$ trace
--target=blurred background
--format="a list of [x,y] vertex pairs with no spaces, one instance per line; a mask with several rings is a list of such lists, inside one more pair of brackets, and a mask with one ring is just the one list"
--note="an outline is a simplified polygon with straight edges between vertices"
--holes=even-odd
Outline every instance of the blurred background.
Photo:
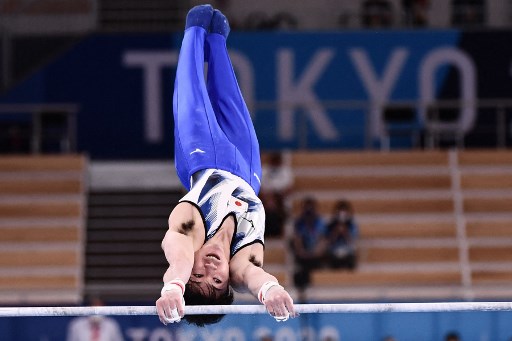
[[[298,303],[512,300],[512,17],[512,0],[213,0],[209,3],[226,13],[232,28],[228,43],[233,64],[260,141],[265,176],[261,196],[267,211],[265,269],[276,275]],[[167,263],[160,247],[170,212],[184,192],[174,171],[172,105],[173,84],[186,14],[191,7],[205,1],[183,0],[0,0],[0,305],[153,305],[159,295]],[[511,313],[483,312],[479,313],[307,315],[286,324],[277,324],[268,316],[229,316],[219,324],[202,330],[182,324],[164,328],[155,316],[103,319],[116,332],[99,340],[512,340]],[[0,318],[1,340],[94,340],[95,331],[80,331],[80,322],[69,318]],[[257,304],[251,296],[238,295],[235,303]],[[76,328],[82,339],[70,336]]]

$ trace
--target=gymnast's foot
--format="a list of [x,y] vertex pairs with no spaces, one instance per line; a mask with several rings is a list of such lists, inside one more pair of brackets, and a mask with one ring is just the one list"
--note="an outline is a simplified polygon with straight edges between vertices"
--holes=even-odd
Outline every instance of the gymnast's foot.
[[208,31],[212,20],[213,13],[213,9],[211,5],[200,5],[192,8],[188,13],[186,18],[186,22],[185,29],[194,26],[202,27],[204,29]]
[[229,22],[222,12],[216,9],[214,11],[210,26],[210,33],[216,33],[222,35],[226,38],[228,37],[230,30]]

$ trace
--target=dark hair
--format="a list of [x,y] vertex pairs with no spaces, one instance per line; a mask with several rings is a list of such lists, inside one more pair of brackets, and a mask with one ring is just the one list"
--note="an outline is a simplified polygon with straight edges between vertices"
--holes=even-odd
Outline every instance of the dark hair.
[[303,198],[302,205],[304,209],[311,208],[316,209],[317,202],[315,198],[310,196],[307,196]]
[[342,199],[336,203],[335,208],[337,210],[345,210],[351,212],[352,212],[352,207],[351,203],[348,200]]
[[[212,286],[209,286],[206,292],[200,288],[196,283],[187,283],[184,297],[186,305],[228,305],[232,304],[234,297],[233,291],[229,285],[226,291],[219,294],[215,292]],[[183,319],[190,324],[194,324],[200,327],[204,326],[208,324],[213,324],[218,322],[226,315],[222,314],[211,314],[207,315],[185,315]]]
[[274,152],[270,154],[269,159],[269,163],[274,166],[280,166],[283,162],[282,154],[279,152]]

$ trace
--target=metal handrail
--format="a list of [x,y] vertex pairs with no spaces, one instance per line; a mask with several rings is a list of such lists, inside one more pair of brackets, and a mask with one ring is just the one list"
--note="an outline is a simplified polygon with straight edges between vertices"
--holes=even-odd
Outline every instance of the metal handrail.
[[36,103],[34,104],[0,104],[0,116],[4,114],[19,114],[30,115],[33,129],[30,139],[31,143],[31,152],[36,154],[41,152],[42,138],[42,115],[49,112],[56,112],[66,114],[67,126],[66,136],[63,152],[72,152],[76,150],[76,114],[80,108],[77,104],[67,103]]

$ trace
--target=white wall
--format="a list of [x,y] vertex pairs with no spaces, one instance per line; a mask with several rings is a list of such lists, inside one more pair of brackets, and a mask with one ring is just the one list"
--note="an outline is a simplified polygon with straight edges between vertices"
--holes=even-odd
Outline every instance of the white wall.
[[505,26],[512,27],[512,17],[511,13],[512,7],[512,0],[487,0],[487,6],[488,20],[493,27],[507,27]]
[[[340,28],[339,19],[342,14],[346,17],[349,28],[360,28],[360,8],[363,0],[224,0],[228,5],[223,9],[231,20],[243,22],[250,13],[259,12],[271,16],[281,11],[285,11],[295,16],[299,22],[299,29],[310,30],[327,30]],[[487,0],[487,16],[489,20],[489,26],[496,27],[512,26],[512,0]],[[430,26],[436,28],[450,28],[451,12],[451,0],[430,0],[429,16]],[[401,5],[401,0],[390,0],[393,6],[395,24],[400,28],[402,14]],[[191,0],[191,4],[211,3],[219,8],[219,0]]]
[[452,11],[451,10],[451,0],[430,0],[429,17],[429,21],[430,27],[437,28],[445,28],[450,26],[451,16]]
[[[356,16],[359,6],[358,1],[320,0],[231,0],[225,11],[230,17],[234,17],[241,22],[250,14],[256,12],[261,12],[269,16],[271,16],[279,12],[286,12],[290,13],[296,17],[300,24],[299,29],[332,29],[338,27],[338,17],[343,13],[349,12]],[[206,3],[211,2],[215,7],[216,1],[210,1],[192,0],[192,4]]]

